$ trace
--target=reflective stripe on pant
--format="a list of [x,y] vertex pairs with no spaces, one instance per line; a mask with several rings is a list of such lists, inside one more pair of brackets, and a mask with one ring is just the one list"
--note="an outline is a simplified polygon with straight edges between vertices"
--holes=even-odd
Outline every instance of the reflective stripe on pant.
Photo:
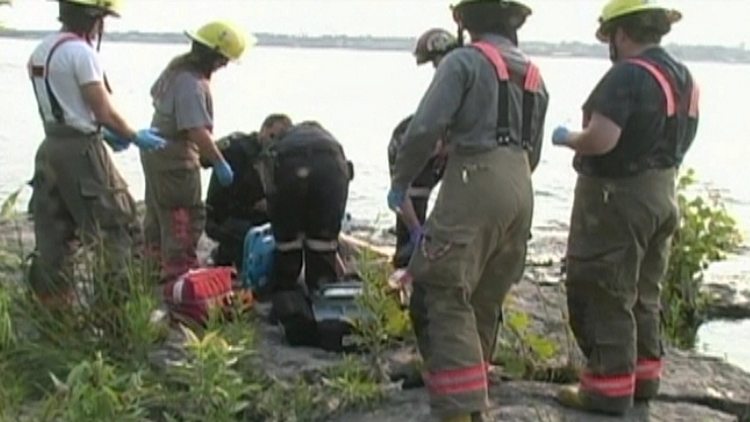
[[163,282],[175,279],[191,269],[198,267],[197,246],[205,225],[205,209],[201,199],[200,169],[174,169],[162,170],[153,160],[142,160],[146,183],[144,231],[148,250],[158,251],[158,261],[160,265],[160,277]]
[[[425,225],[425,238],[411,260],[408,270],[414,279],[410,311],[420,352],[426,367],[426,383],[429,388],[432,413],[441,418],[484,410],[488,407],[487,390],[487,370],[503,300],[511,286],[520,280],[525,262],[526,244],[532,216],[533,196],[527,158],[523,150],[512,148],[499,148],[490,152],[472,156],[451,155],[435,206]],[[471,168],[464,183],[463,168]],[[468,202],[477,203],[474,207],[465,207]],[[478,197],[484,198],[479,204],[474,199]]]
[[[338,250],[338,240],[303,239],[304,235],[300,235],[296,240],[276,242],[275,261],[275,270],[276,278],[281,280],[278,290],[288,290],[293,288],[292,280],[296,281],[304,264],[305,272],[305,280],[318,280],[325,279],[329,281],[336,279],[336,254]],[[307,284],[314,289],[318,284]]]
[[32,210],[37,251],[31,264],[30,275],[30,286],[43,301],[60,302],[59,298],[70,298],[73,287],[70,283],[73,275],[73,256],[81,244],[89,249],[95,247],[107,258],[105,272],[119,282],[124,282],[127,275],[127,267],[141,239],[140,227],[136,218],[135,203],[128,191],[126,184],[115,167],[101,139],[94,135],[86,135],[61,127],[54,130],[47,128],[48,134],[38,149],[35,160],[34,191]]
[[626,180],[608,180],[580,176],[577,182],[568,243],[566,284],[571,328],[589,363],[581,378],[581,388],[586,406],[595,410],[618,413],[630,407],[634,398],[649,399],[657,395],[663,351],[660,339],[660,282],[666,271],[671,237],[677,227],[678,217],[675,195],[675,170],[649,171]]
[[281,239],[276,236],[276,240],[272,272],[273,287],[274,291],[292,290],[297,288],[297,281],[301,272],[304,260],[303,249],[303,242],[302,235],[293,240]]

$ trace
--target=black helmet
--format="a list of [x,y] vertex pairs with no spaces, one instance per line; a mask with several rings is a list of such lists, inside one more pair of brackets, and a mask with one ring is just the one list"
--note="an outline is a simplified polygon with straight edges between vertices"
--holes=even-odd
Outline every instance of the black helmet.
[[[457,4],[451,6],[454,20],[457,24],[461,19],[461,15],[464,10],[473,6],[486,5],[492,5],[496,6],[496,10],[501,13],[508,22],[509,26],[515,30],[519,29],[525,22],[528,17],[532,14],[532,10],[530,6],[526,4],[526,1],[506,0],[459,0]],[[477,13],[487,13],[483,10]]]
[[421,65],[446,54],[458,45],[456,37],[446,30],[438,28],[433,28],[422,34],[418,39],[413,53],[417,61],[417,65]]

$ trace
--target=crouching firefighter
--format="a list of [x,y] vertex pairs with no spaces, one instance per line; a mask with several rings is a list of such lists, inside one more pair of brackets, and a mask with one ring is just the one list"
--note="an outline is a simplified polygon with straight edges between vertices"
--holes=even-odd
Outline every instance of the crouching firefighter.
[[522,3],[497,0],[463,0],[452,9],[461,34],[465,28],[471,36],[472,44],[454,50],[444,57],[406,132],[404,140],[398,151],[388,202],[391,209],[397,209],[403,205],[407,189],[428,160],[439,138],[448,130],[450,151],[436,203],[425,224],[424,235],[407,268],[414,281],[410,310],[420,353],[425,363],[425,383],[428,387],[432,414],[441,421],[481,421],[488,406],[487,372],[495,341],[503,301],[509,289],[522,278],[533,209],[532,173],[539,160],[548,96],[538,69],[517,47],[517,32],[532,10]]
[[[447,156],[446,144],[441,140],[431,158],[409,188],[400,212],[396,220],[396,247],[392,262],[393,266],[397,269],[406,267],[415,247],[422,235],[422,226],[426,218],[428,203],[431,193],[442,177]],[[417,41],[414,52],[417,66],[430,63],[436,68],[443,57],[450,51],[458,46],[456,38],[446,30],[435,28],[423,33]],[[388,148],[388,156],[389,166],[392,174],[397,152],[407,128],[413,117],[409,116],[398,124],[394,130]]]
[[151,89],[154,110],[151,124],[169,141],[164,149],[154,153],[140,154],[145,177],[145,195],[146,213],[144,223],[145,238],[155,262],[159,265],[161,282],[173,280],[191,269],[198,267],[197,245],[205,224],[205,208],[202,201],[201,168],[200,160],[203,156],[213,167],[214,174],[222,185],[227,186],[233,182],[234,172],[212,140],[213,112],[210,79],[213,73],[241,57],[247,46],[256,43],[253,36],[246,37],[239,29],[227,22],[215,21],[204,25],[194,32],[185,32],[192,42],[190,51],[174,58],[161,73]]
[[30,271],[30,283],[34,292],[42,302],[52,306],[65,306],[71,303],[74,293],[72,260],[78,246],[101,248],[105,259],[105,272],[119,281],[125,281],[127,261],[136,251],[142,237],[133,199],[104,145],[105,141],[115,152],[127,149],[132,142],[146,150],[163,147],[165,141],[147,130],[135,131],[124,120],[109,101],[109,90],[97,51],[92,44],[101,40],[104,19],[109,16],[119,16],[119,1],[67,0],[59,2],[59,20],[62,24],[62,30],[46,37],[34,50],[27,64],[46,137],[36,152],[31,210],[34,221],[36,248]]
[[[287,339],[290,343],[312,345],[316,344],[314,320],[311,315],[310,296],[314,295],[322,284],[334,282],[338,279],[336,258],[338,247],[338,239],[347,201],[349,184],[353,174],[351,163],[347,161],[342,146],[329,132],[315,122],[305,122],[292,127],[283,134],[269,150],[272,158],[270,184],[267,190],[268,209],[276,245],[271,276],[271,290],[272,314],[285,326]],[[298,281],[304,262],[304,280],[307,290],[307,296],[302,291]]]
[[698,123],[698,89],[688,69],[659,45],[662,38],[681,17],[680,13],[651,2],[636,0],[611,0],[602,10],[596,38],[609,45],[613,64],[584,104],[584,131],[572,133],[562,125],[553,132],[553,144],[567,146],[575,151],[574,167],[578,173],[567,248],[567,289],[570,326],[588,362],[577,386],[561,389],[559,399],[564,405],[601,413],[622,414],[637,400],[647,401],[656,397],[659,387],[664,353],[660,339],[660,283],[666,272],[671,240],[679,224],[675,190],[677,170],[695,137]]

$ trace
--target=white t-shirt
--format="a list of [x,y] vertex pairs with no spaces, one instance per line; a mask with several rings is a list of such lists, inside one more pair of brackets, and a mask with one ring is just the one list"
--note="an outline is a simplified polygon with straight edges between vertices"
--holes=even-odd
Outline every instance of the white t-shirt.
[[[97,126],[94,115],[87,103],[83,99],[81,87],[86,84],[94,82],[103,82],[104,78],[103,71],[97,52],[84,39],[73,39],[65,42],[58,46],[52,57],[47,71],[50,88],[57,100],[63,112],[65,124],[85,132],[91,132],[96,130]],[[59,39],[70,34],[58,33],[46,37],[34,50],[29,60],[29,67],[35,66],[44,67],[51,49]],[[50,101],[43,77],[34,77],[32,80],[36,88],[37,101],[41,109],[43,122],[55,122]]]

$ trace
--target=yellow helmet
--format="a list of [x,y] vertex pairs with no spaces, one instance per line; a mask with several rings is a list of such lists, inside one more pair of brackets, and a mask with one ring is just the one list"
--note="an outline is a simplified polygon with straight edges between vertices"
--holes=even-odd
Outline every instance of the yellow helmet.
[[254,46],[258,40],[251,34],[245,34],[237,27],[229,22],[221,21],[215,21],[204,25],[196,31],[185,31],[185,33],[190,39],[216,51],[231,60],[238,60],[242,55],[246,48]]
[[61,2],[65,2],[79,5],[90,8],[99,10],[109,15],[112,15],[116,17],[120,17],[121,13],[122,6],[123,0],[58,0]]
[[658,3],[654,0],[610,0],[603,8],[599,20],[599,27],[596,33],[597,39],[602,42],[609,42],[606,30],[607,24],[618,18],[635,13],[649,11],[663,11],[670,23],[676,23],[682,19],[682,14],[677,10],[668,8]]

